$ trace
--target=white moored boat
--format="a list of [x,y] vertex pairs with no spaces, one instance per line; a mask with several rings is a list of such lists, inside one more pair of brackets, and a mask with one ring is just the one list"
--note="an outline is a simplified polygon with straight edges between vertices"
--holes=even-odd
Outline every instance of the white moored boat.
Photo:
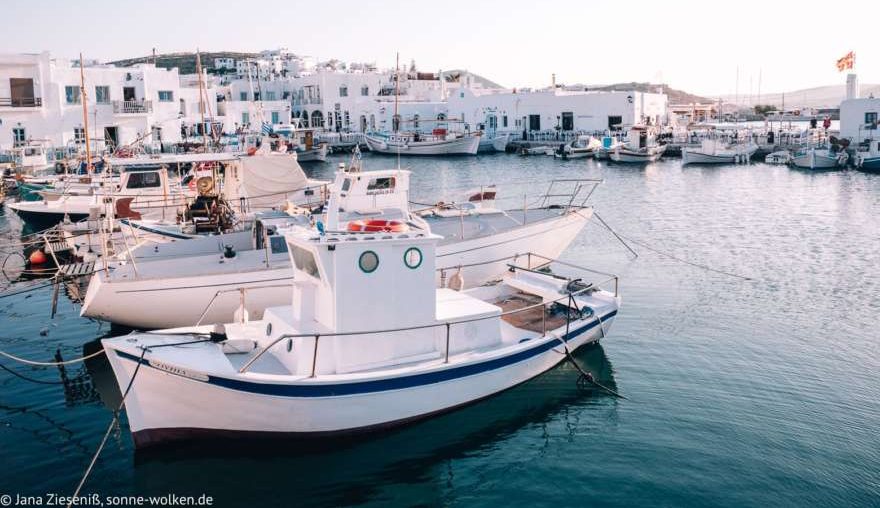
[[791,155],[789,151],[785,150],[781,150],[768,154],[765,158],[764,162],[767,164],[782,165],[786,165],[790,163],[791,159]]
[[816,169],[836,169],[844,166],[848,159],[848,154],[842,150],[836,152],[829,149],[821,148],[810,148],[797,152],[791,159],[791,164],[798,168],[815,170]]
[[[558,257],[581,231],[592,215],[592,208],[584,204],[598,181],[578,180],[565,205],[554,205],[548,200],[531,209],[507,212],[494,208],[494,200],[473,200],[460,205],[442,205],[414,215],[408,211],[409,172],[401,170],[358,172],[339,171],[327,210],[341,210],[338,222],[345,229],[355,229],[362,224],[397,222],[411,230],[442,235],[438,248],[436,281],[442,285],[455,278],[462,287],[476,286],[499,276],[506,270],[506,259],[518,253],[533,252],[552,258]],[[171,245],[147,245],[132,251],[136,263],[117,263],[107,272],[97,272],[92,277],[82,307],[81,315],[136,328],[157,328],[227,321],[242,301],[238,289],[247,286],[246,307],[251,317],[259,318],[267,307],[283,304],[290,292],[290,267],[283,244],[273,237],[263,241],[263,232],[255,232],[249,250],[236,250],[231,260],[222,256],[223,234],[198,244],[205,249],[195,254],[188,245],[190,258],[172,255],[183,247]],[[141,249],[166,253],[164,261],[141,262]],[[527,267],[539,266],[541,260],[528,258],[519,261]],[[565,192],[558,185],[546,194],[561,195]],[[374,231],[380,234],[385,227],[378,227]]]
[[478,152],[480,153],[505,152],[510,137],[510,133],[489,135],[484,133],[480,137]]
[[398,132],[390,135],[370,134],[365,136],[366,143],[371,151],[384,154],[416,155],[472,155],[478,152],[480,138],[479,134],[446,134],[440,135]]
[[703,139],[699,148],[690,148],[686,147],[682,149],[682,164],[726,164],[743,163],[748,162],[757,150],[758,146],[754,143],[750,141],[746,143],[727,144],[717,139]]
[[102,341],[120,389],[128,392],[125,402],[129,425],[136,447],[209,436],[314,437],[376,430],[425,418],[491,396],[537,376],[570,357],[570,352],[606,337],[620,306],[616,277],[592,272],[595,282],[531,270],[512,263],[502,282],[463,291],[435,287],[435,255],[440,236],[420,231],[348,232],[331,217],[323,235],[302,226],[288,229],[283,236],[294,267],[292,301],[266,310],[262,321],[248,321],[245,311],[231,324],[132,334]]
[[628,163],[642,163],[653,162],[659,159],[665,151],[666,145],[657,143],[656,138],[656,130],[645,126],[635,126],[630,129],[626,142],[618,145],[608,151],[608,156],[613,162]]
[[594,156],[598,150],[602,147],[602,143],[596,138],[592,136],[579,136],[575,140],[563,146],[555,155],[564,159],[585,158]]

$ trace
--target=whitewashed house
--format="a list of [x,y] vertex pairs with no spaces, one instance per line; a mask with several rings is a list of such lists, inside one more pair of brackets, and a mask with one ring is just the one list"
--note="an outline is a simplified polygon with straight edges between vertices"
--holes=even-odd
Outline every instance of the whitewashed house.
[[201,109],[196,78],[182,79],[177,70],[157,68],[151,64],[141,64],[131,67],[117,67],[106,65],[92,65],[84,68],[85,95],[83,91],[78,63],[60,59],[52,59],[48,53],[17,55],[0,55],[0,150],[29,142],[37,142],[56,148],[81,145],[85,137],[82,101],[87,98],[89,137],[118,147],[142,139],[147,143],[173,143],[181,140],[181,126],[201,123],[203,108],[208,121],[217,111],[216,88],[206,82]]
[[847,80],[846,99],[840,103],[840,134],[841,138],[847,139],[856,144],[862,143],[867,140],[880,138],[880,132],[878,132],[878,124],[880,124],[880,99],[872,96],[865,98],[859,97],[858,81],[855,74],[850,74]]

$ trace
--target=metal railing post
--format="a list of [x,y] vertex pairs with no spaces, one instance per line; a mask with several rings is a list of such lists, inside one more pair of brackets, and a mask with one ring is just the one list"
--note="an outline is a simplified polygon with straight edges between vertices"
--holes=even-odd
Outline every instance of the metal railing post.
[[313,353],[313,357],[310,377],[314,379],[316,372],[316,362],[317,358],[320,335],[316,333],[315,338],[315,344]]
[[451,324],[448,322],[446,322],[446,339],[445,358],[444,363],[449,363],[450,336],[450,332]]
[[546,319],[547,309],[546,304],[542,306],[542,337],[547,335],[546,328]]

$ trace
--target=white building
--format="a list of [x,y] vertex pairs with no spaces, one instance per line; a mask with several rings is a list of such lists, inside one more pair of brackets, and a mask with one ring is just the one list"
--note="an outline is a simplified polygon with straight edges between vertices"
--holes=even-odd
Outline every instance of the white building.
[[[132,67],[123,68],[105,65],[89,66],[84,69],[85,95],[87,99],[89,136],[117,146],[143,139],[147,142],[176,142],[181,140],[181,125],[199,123],[202,117],[197,80],[181,78],[176,69],[160,69],[151,64],[139,64]],[[0,150],[29,142],[40,142],[49,146],[64,147],[83,143],[85,137],[83,115],[80,69],[67,60],[53,59],[46,52],[38,54],[0,54]],[[205,91],[204,114],[208,119],[217,111],[216,89],[208,85]]]
[[472,128],[518,133],[525,131],[603,131],[616,128],[625,129],[635,124],[661,124],[667,120],[667,95],[660,93],[650,93],[631,91],[575,91],[558,88],[552,88],[534,91],[462,88],[449,95],[448,108],[450,116],[462,121]]
[[236,70],[236,61],[234,58],[230,58],[214,58],[214,69],[232,70]]
[[858,144],[870,139],[879,138],[878,125],[880,121],[880,99],[872,96],[865,98],[860,98],[857,76],[850,73],[847,78],[846,99],[840,103],[840,138],[848,139],[854,143]]

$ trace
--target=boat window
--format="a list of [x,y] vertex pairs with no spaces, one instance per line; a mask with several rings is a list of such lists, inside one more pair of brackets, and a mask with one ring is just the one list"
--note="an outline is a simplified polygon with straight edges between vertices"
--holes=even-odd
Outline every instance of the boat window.
[[377,269],[379,264],[379,260],[378,256],[375,252],[371,251],[365,251],[360,255],[359,262],[359,266],[362,271],[369,274],[373,272]]
[[276,236],[269,236],[271,251],[273,254],[282,253],[288,252],[287,244],[283,236]]
[[158,172],[131,172],[129,176],[126,186],[129,189],[150,188],[161,187],[161,180]]
[[367,190],[369,191],[378,190],[393,190],[395,186],[395,177],[382,177],[370,180]]
[[306,249],[305,249],[292,244],[289,247],[296,268],[316,278],[320,279],[319,271],[313,253]]
[[349,190],[351,186],[351,179],[345,178],[342,185],[342,191],[345,192]]

